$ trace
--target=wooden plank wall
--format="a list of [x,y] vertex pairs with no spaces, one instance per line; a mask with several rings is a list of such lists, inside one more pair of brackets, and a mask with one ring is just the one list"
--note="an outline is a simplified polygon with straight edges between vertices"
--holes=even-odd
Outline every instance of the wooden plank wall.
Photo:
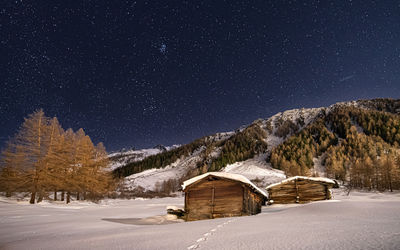
[[323,183],[306,180],[297,180],[286,183],[273,187],[268,190],[270,197],[275,203],[284,203],[282,204],[291,203],[303,203],[320,200],[330,199],[329,186]]
[[252,191],[249,187],[245,186],[244,185],[244,189],[243,210],[244,214],[249,215],[253,215],[261,212],[262,204],[263,206],[264,201],[263,197],[259,194]]
[[200,182],[195,184],[186,190],[185,203],[185,210],[187,213],[187,220],[198,220],[242,215],[243,207],[243,188],[240,182],[225,180],[213,180],[205,179]]

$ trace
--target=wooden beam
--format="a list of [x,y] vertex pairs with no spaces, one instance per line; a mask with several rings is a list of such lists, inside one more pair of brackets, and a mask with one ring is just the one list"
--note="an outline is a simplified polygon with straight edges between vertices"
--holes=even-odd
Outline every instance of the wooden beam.
[[215,203],[214,205],[215,199],[215,186],[213,183],[212,189],[212,193],[211,208],[211,218],[214,218],[214,209]]

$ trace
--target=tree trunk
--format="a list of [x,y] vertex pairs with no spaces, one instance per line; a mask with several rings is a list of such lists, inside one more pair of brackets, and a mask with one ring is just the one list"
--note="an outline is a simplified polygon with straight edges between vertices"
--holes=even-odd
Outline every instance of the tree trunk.
[[81,193],[77,192],[77,196],[76,197],[78,198],[76,198],[78,202],[80,199],[80,194]]
[[66,203],[69,204],[70,202],[70,193],[68,190],[67,194]]
[[54,191],[54,201],[57,201],[57,191]]
[[86,192],[83,192],[83,200],[86,200]]
[[43,193],[41,192],[39,192],[37,202],[38,203],[42,202],[43,198]]
[[12,193],[9,191],[6,192],[6,197],[11,197]]
[[61,201],[64,201],[65,197],[65,193],[66,192],[62,191],[61,196]]
[[30,204],[34,204],[35,203],[36,195],[36,191],[34,191],[31,193]]

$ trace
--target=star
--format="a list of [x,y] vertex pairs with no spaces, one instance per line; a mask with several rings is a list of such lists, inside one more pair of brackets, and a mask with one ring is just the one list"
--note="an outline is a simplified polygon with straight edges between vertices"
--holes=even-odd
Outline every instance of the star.
[[162,54],[166,54],[167,50],[167,45],[164,43],[163,42],[159,48],[160,53]]

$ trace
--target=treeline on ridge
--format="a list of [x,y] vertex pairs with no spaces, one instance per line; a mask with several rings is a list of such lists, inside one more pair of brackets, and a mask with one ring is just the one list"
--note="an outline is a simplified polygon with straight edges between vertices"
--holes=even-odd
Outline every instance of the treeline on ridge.
[[218,157],[214,159],[209,163],[208,162],[207,171],[218,171],[223,168],[228,164],[231,164],[239,161],[243,161],[251,158],[258,154],[267,151],[267,144],[264,140],[267,136],[265,131],[256,124],[253,124],[246,128],[242,131],[238,132],[228,139],[215,146],[222,146],[221,152]]

